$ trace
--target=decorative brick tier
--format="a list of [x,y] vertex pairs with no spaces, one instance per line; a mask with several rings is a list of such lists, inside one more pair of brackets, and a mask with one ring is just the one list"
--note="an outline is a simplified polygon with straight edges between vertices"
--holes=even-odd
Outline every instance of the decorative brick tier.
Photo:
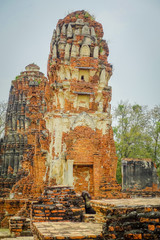
[[77,195],[72,187],[62,186],[56,186],[52,187],[47,187],[45,190],[43,195],[39,198],[38,202],[33,202],[32,205],[32,219],[34,222],[45,221],[70,221],[81,222],[82,220],[82,216],[85,210],[84,205],[83,199],[81,196]]

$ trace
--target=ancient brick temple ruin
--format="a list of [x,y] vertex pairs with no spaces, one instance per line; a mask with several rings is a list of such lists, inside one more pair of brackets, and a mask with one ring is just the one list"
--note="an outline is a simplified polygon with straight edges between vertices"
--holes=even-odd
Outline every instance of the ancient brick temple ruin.
[[46,185],[64,185],[73,186],[76,192],[88,191],[93,197],[107,197],[110,193],[109,189],[114,189],[115,194],[120,188],[115,182],[117,161],[111,123],[110,103],[111,99],[111,87],[107,84],[112,74],[112,67],[107,60],[109,53],[108,45],[103,38],[103,29],[101,24],[97,22],[83,10],[69,15],[62,20],[59,21],[51,39],[50,50],[48,62],[48,79],[39,71],[39,67],[34,64],[28,65],[23,72],[12,81],[7,112],[5,135],[1,143],[1,185],[4,188],[12,188],[12,192],[17,198],[26,195],[40,195]]
[[[58,239],[91,239],[160,239],[160,198],[156,198],[149,201],[145,199],[128,199],[133,196],[147,196],[151,197],[160,195],[155,166],[150,160],[126,159],[122,160],[123,178],[123,193],[116,181],[117,160],[113,136],[110,104],[112,92],[108,82],[112,74],[112,67],[107,60],[109,53],[108,45],[103,38],[103,29],[101,24],[95,21],[89,13],[83,10],[74,12],[66,16],[63,20],[59,20],[51,40],[46,78],[35,63],[30,64],[12,81],[6,117],[5,134],[0,143],[0,227],[9,227],[14,236],[34,234],[34,239]],[[94,215],[85,214],[86,205],[82,196],[89,196],[87,192],[94,198],[88,205]],[[101,223],[105,223],[103,229]]]

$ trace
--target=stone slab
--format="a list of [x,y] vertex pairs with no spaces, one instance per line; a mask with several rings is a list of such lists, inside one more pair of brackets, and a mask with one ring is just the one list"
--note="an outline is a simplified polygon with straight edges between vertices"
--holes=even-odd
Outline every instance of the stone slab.
[[14,237],[12,238],[3,238],[3,240],[34,240],[34,237]]
[[5,237],[10,237],[10,233],[9,229],[6,229],[0,228],[0,239],[4,238]]
[[160,198],[135,198],[133,199],[107,199],[97,200],[93,200],[90,202],[94,205],[92,206],[99,205],[104,206],[123,207],[138,207],[142,206],[144,207],[155,206],[159,206],[160,204]]
[[33,223],[34,233],[36,235],[40,237],[37,239],[45,239],[43,240],[51,239],[49,240],[56,239],[91,239],[102,239],[102,224],[89,223],[79,222],[35,222],[37,223]]

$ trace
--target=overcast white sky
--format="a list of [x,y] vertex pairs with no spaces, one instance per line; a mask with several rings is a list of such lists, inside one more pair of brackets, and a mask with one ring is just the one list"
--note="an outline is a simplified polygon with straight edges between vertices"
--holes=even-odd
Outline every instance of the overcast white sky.
[[65,17],[70,12],[84,9],[95,15],[97,21],[102,23],[104,31],[104,38],[108,42],[110,51],[109,62],[113,64],[114,70],[113,75],[110,80],[110,84],[113,89],[112,102],[112,106],[117,104],[121,100],[128,100],[133,103],[152,106],[160,103],[160,0],[88,0],[79,0],[81,1],[70,0],[0,0],[0,101],[8,99],[10,86],[11,82],[19,73],[25,69],[25,66],[33,62],[37,64],[46,75],[47,67],[47,61],[49,52],[49,48],[53,30],[56,26],[58,20]]

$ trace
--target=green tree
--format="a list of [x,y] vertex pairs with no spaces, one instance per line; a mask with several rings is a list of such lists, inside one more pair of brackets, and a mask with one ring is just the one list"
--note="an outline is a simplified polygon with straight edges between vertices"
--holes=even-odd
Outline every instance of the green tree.
[[119,105],[113,111],[113,128],[116,147],[117,154],[118,158],[117,173],[117,179],[120,184],[121,180],[121,159],[126,158],[152,158],[156,163],[159,168],[160,162],[160,106],[157,106],[150,110],[149,110],[147,106],[141,106],[137,104],[132,105],[127,102],[121,101]]
[[149,124],[148,133],[151,137],[151,142],[152,154],[152,158],[156,163],[159,168],[160,166],[160,105],[158,105],[149,111]]
[[3,101],[1,102],[0,103],[0,138],[3,137],[4,133],[5,125],[5,120],[7,107],[7,103]]

